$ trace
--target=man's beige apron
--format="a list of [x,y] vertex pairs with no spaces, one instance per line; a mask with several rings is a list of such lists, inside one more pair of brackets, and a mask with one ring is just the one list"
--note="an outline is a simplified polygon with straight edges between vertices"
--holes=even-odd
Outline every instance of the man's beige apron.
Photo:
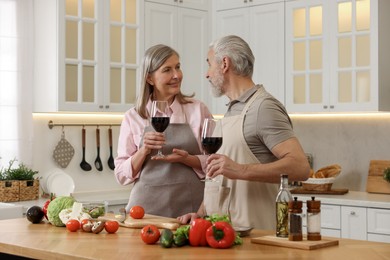
[[[158,152],[155,149],[147,158],[144,163],[139,179],[137,179],[131,191],[128,205],[126,206],[127,212],[133,205],[140,205],[144,207],[146,213],[162,216],[171,217],[177,217],[184,214],[197,211],[203,199],[204,184],[198,177],[192,168],[180,163],[172,163],[153,160],[149,159]],[[173,148],[183,149],[187,151],[191,154],[200,154],[199,145],[189,125],[185,124],[170,124],[164,133],[167,141],[163,148],[163,153],[167,154],[171,153]],[[152,126],[145,127],[145,132],[150,131],[154,131]]]
[[[250,227],[271,230],[275,229],[276,222],[275,211],[275,201],[278,190],[278,185],[252,181],[235,180],[231,180],[223,176],[217,176],[218,182],[206,182],[205,188],[204,201],[206,214],[211,215],[212,213],[225,214],[229,214],[232,220],[233,226]],[[217,153],[223,154],[229,157],[236,162],[241,164],[260,163],[248,146],[244,138],[243,129],[243,123],[246,112],[257,96],[261,94],[261,88],[251,97],[240,115],[223,118],[223,142],[222,146]]]

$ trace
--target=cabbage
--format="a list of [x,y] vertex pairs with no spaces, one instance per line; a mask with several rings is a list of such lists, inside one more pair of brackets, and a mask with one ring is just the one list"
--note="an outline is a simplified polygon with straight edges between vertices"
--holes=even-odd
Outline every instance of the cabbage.
[[47,216],[50,223],[58,227],[65,226],[65,225],[61,220],[59,216],[60,212],[64,209],[72,208],[73,204],[76,200],[72,197],[68,196],[60,196],[51,201],[47,209]]

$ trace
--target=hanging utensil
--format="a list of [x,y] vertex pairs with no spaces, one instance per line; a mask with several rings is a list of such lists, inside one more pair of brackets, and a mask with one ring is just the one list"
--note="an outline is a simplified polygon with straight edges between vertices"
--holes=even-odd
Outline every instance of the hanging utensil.
[[97,152],[97,157],[95,161],[95,166],[98,171],[102,171],[103,169],[102,163],[100,157],[100,130],[98,127],[96,130],[96,136]]
[[108,165],[111,170],[114,170],[115,168],[114,160],[112,152],[112,131],[111,126],[108,130],[109,138],[109,145],[110,155],[108,161]]
[[86,132],[83,126],[82,133],[82,153],[83,155],[82,160],[80,164],[80,167],[85,171],[90,171],[92,169],[91,165],[87,162],[86,162],[85,158],[85,154],[86,138]]
[[65,135],[64,128],[63,126],[62,131],[61,138],[59,142],[53,152],[53,158],[54,160],[60,167],[65,168],[67,167],[74,155],[74,149],[70,143],[65,139]]

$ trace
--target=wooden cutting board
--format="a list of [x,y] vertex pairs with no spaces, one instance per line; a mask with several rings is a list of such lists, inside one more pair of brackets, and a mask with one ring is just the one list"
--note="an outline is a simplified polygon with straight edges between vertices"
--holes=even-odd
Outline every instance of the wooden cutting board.
[[[147,225],[153,224],[159,228],[164,228],[174,230],[176,230],[180,225],[179,221],[173,218],[170,218],[153,215],[148,214],[144,214],[146,215],[141,219],[134,219],[129,216],[127,216],[125,221],[123,223],[118,221],[120,225],[121,226],[131,228],[142,228]],[[117,220],[122,216],[120,215],[116,215],[113,213],[106,213],[105,215],[98,218],[98,219],[103,220]]]
[[368,175],[366,187],[366,191],[370,193],[377,193],[390,194],[390,183],[386,181],[383,177],[383,172],[386,168],[390,167],[390,160],[371,160],[370,162]]
[[255,243],[276,246],[285,247],[298,249],[311,250],[321,248],[338,245],[339,243],[340,242],[336,239],[322,238],[322,240],[316,241],[310,241],[305,238],[301,241],[290,241],[286,238],[277,237],[274,235],[270,235],[266,236],[263,236],[250,239],[252,243]]
[[328,191],[317,191],[307,190],[303,188],[296,188],[289,191],[293,194],[318,194],[335,195],[342,195],[347,193],[350,191],[347,189],[332,189]]

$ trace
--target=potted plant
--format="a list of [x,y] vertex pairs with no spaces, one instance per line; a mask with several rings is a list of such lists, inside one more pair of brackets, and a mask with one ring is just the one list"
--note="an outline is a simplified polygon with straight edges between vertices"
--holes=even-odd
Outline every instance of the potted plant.
[[33,177],[39,172],[33,170],[21,162],[16,168],[14,165],[16,159],[14,159],[9,162],[9,166],[5,169],[1,169],[0,176],[1,183],[0,184],[0,201],[14,201],[31,200],[39,198],[39,179]]

